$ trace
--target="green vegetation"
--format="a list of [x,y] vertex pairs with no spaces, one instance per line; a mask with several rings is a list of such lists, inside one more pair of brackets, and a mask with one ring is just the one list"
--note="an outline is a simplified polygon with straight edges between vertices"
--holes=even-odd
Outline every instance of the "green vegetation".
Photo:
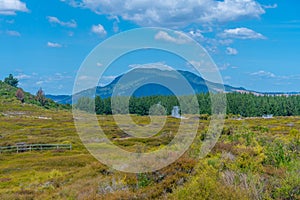
[[41,106],[45,106],[48,100],[46,98],[44,94],[44,92],[41,87],[37,92],[36,95],[36,99],[40,104]]
[[[5,114],[1,117],[1,133],[0,146],[12,145],[18,142],[37,143],[70,143],[74,147],[72,151],[55,150],[36,152],[1,154],[0,175],[0,199],[29,199],[33,198],[60,199],[150,199],[155,198],[162,199],[166,198],[171,199],[296,199],[300,197],[299,190],[299,169],[300,165],[299,156],[300,145],[299,133],[295,131],[300,129],[300,117],[280,117],[268,120],[255,119],[237,120],[227,120],[223,133],[219,141],[209,155],[203,159],[198,160],[195,156],[210,121],[202,120],[195,143],[191,147],[188,152],[172,165],[152,173],[134,174],[123,173],[111,170],[94,159],[85,149],[76,133],[71,113],[67,111],[53,111],[27,105],[22,114],[14,113],[1,105],[1,113]],[[167,123],[157,136],[149,139],[128,138],[118,127],[111,116],[99,116],[99,122],[110,140],[121,147],[130,151],[136,151],[141,148],[145,151],[151,151],[166,145],[173,137],[180,122],[178,119],[168,118]],[[141,124],[147,123],[147,116],[132,116],[133,120]],[[38,119],[40,115],[48,119]],[[16,110],[21,105],[14,105]]]
[[[299,177],[300,161],[300,117],[296,116],[284,117],[275,117],[271,119],[252,118],[242,119],[227,119],[220,138],[210,153],[204,159],[198,159],[197,154],[204,139],[209,125],[209,115],[194,114],[187,117],[201,117],[197,135],[190,149],[179,159],[169,166],[155,172],[136,174],[124,173],[113,170],[105,166],[93,158],[85,148],[76,132],[72,114],[70,110],[57,107],[48,108],[40,104],[34,96],[24,92],[24,104],[16,98],[16,88],[0,81],[0,146],[13,146],[20,141],[29,144],[72,144],[72,150],[59,150],[35,151],[20,153],[8,153],[0,154],[0,199],[135,199],[283,199],[300,199],[300,181]],[[165,125],[159,133],[149,139],[141,138],[131,138],[118,127],[112,115],[98,115],[99,123],[109,139],[115,144],[126,150],[134,152],[148,152],[162,148],[174,138],[180,124],[180,119],[168,117]],[[133,122],[144,125],[149,123],[149,116],[132,115]],[[100,108],[106,113],[107,99],[99,99],[96,101],[104,104]],[[160,104],[164,105],[163,99]]]
[[27,92],[25,92],[20,88],[14,87],[4,82],[0,81],[0,97],[1,95],[0,102],[2,104],[7,104],[14,103],[12,104],[17,104],[19,103],[15,101],[18,101],[22,103],[20,104],[25,104],[34,105],[46,108],[47,109],[69,109],[72,107],[69,105],[63,105],[55,103],[53,100],[45,98],[43,92],[39,95],[42,90],[41,89],[37,92],[38,96],[35,96]]
[[18,85],[18,81],[19,83],[18,79],[14,78],[12,74],[8,74],[10,75],[4,79],[4,82],[9,85],[13,87],[17,87]]
[[[83,98],[79,98],[76,105],[75,104],[75,108],[79,109],[83,111],[90,112],[90,113],[94,111],[95,100],[94,102],[94,100],[87,97],[81,97]],[[99,112],[98,110],[97,112]]]
[[[227,100],[227,114],[245,117],[260,117],[263,115],[271,114],[275,116],[300,116],[300,96],[256,96],[252,94],[229,93],[226,94]],[[160,104],[166,109],[166,113],[170,116],[173,106],[179,105],[177,97],[173,96],[149,96],[147,97],[131,97],[129,100],[129,111],[131,114],[148,115],[150,107],[156,104]],[[87,97],[81,97],[76,104],[76,108],[86,111],[92,112],[94,108],[93,104],[95,104],[95,110],[97,114],[111,114],[111,98],[100,99],[102,98],[96,96],[96,101],[92,100]],[[198,94],[197,96],[199,107],[199,114],[211,114],[211,100],[209,94]],[[123,114],[124,112],[126,103],[124,103],[129,97],[114,97],[116,103],[120,109],[117,113]],[[189,95],[181,98],[186,102],[191,102]],[[198,114],[193,110],[188,110],[184,113],[193,114]],[[215,96],[219,94],[211,94]]]

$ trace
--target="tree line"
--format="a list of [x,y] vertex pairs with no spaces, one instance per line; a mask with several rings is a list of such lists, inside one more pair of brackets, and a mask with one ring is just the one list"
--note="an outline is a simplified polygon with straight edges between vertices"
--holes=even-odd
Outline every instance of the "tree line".
[[[192,96],[177,97],[175,96],[158,96],[136,97],[124,97],[102,98],[97,95],[95,99],[91,99],[87,97],[80,97],[75,105],[75,108],[89,112],[96,112],[96,114],[104,114],[109,115],[113,113],[122,114],[131,113],[129,114],[148,115],[150,110],[157,107],[159,111],[158,113],[162,114],[161,107],[165,109],[165,114],[170,115],[174,106],[179,106],[179,99],[187,105],[192,101]],[[259,117],[270,114],[276,116],[293,116],[300,115],[300,96],[273,96],[267,95],[261,96],[257,96],[253,94],[229,93],[226,96],[226,113],[229,115],[238,115],[244,117]],[[198,114],[203,114],[212,115],[211,102],[211,95],[217,95],[213,97],[218,100],[217,96],[221,94],[215,94],[204,93],[200,94],[197,94],[198,109],[192,109],[195,105],[187,106],[184,113],[193,114],[197,114],[197,110],[198,110]],[[112,111],[112,101],[113,103],[113,108],[118,108]],[[219,101],[223,103],[225,102]]]

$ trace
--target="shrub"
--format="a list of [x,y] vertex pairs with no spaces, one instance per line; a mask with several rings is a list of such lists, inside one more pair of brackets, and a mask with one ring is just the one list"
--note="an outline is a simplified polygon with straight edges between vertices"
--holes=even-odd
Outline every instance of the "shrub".
[[280,142],[275,142],[275,144],[271,145],[269,145],[266,149],[265,155],[266,155],[265,163],[268,164],[274,165],[274,166],[278,167],[287,165],[291,160],[291,156],[290,153],[284,145]]
[[16,95],[15,95],[17,99],[21,101],[23,104],[24,102],[24,100],[25,96],[23,90],[19,88],[16,92]]

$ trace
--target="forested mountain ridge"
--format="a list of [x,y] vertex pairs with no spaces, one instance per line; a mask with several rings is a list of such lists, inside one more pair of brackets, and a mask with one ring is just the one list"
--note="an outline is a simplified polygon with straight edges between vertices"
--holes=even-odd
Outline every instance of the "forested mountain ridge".
[[[209,92],[208,85],[209,83],[211,92],[218,92],[223,89],[227,92],[249,92],[245,88],[239,87],[234,87],[227,85],[223,85],[219,83],[215,83],[207,81],[201,77],[191,72],[187,71],[177,70],[179,71],[172,71],[156,69],[135,69],[131,71],[133,71],[135,79],[141,79],[146,76],[149,79],[154,80],[160,77],[163,78],[167,78],[171,82],[175,82],[183,78],[188,82],[196,94]],[[107,98],[112,96],[113,91],[115,87],[118,83],[118,81],[122,79],[124,75],[119,75],[121,76],[116,77],[112,82],[105,86],[98,86],[95,88],[88,89],[75,94],[74,94],[73,98],[77,101],[81,97],[85,97],[94,98],[95,96],[99,96],[102,98]],[[161,95],[165,96],[174,94],[168,89],[158,84],[148,84],[139,88],[134,94],[134,96],[139,97]],[[48,97],[59,103],[66,104],[72,104],[72,95],[68,96],[64,95],[60,96],[46,95]],[[182,90],[181,95],[191,95],[188,93],[184,93],[186,92]]]

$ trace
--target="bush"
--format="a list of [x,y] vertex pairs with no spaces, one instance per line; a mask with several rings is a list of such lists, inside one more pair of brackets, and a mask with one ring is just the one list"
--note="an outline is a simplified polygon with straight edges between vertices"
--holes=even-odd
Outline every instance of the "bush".
[[265,155],[266,155],[265,163],[273,165],[277,167],[285,166],[290,163],[291,159],[291,157],[290,153],[286,147],[280,142],[276,142],[272,145],[269,145],[266,149]]

